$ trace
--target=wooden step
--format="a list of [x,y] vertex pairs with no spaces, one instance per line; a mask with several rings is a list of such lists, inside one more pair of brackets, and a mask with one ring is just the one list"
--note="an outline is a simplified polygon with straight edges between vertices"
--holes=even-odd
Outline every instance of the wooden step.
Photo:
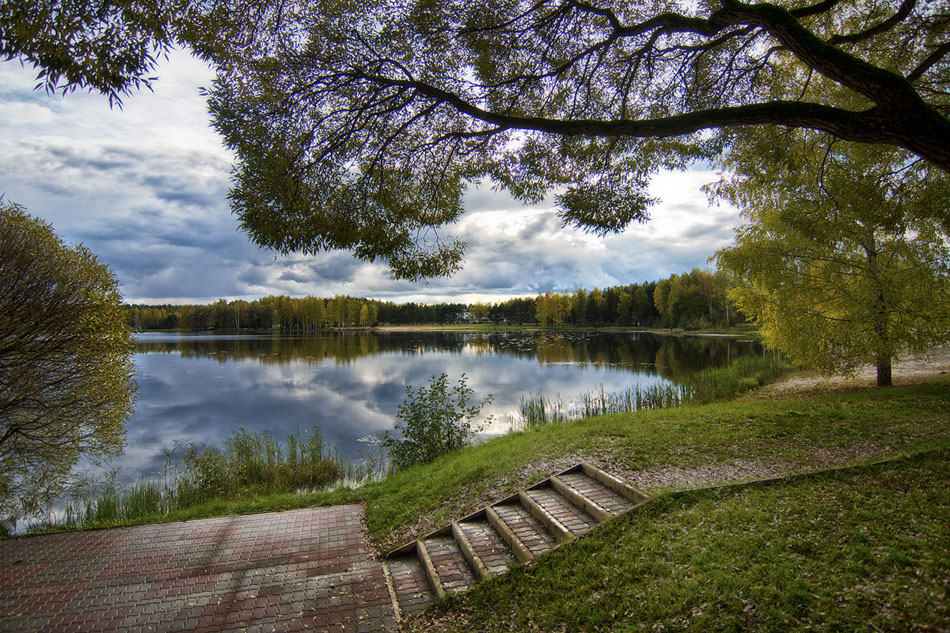
[[556,536],[559,542],[564,542],[582,535],[599,523],[594,517],[572,503],[558,492],[547,481],[521,492],[523,505]]
[[[505,573],[511,565],[518,560],[511,549],[502,537],[488,521],[483,519],[461,521],[457,524],[467,540],[481,564],[481,568],[489,575]],[[470,560],[470,564],[473,568],[477,565],[472,565]],[[484,578],[481,573],[478,574]]]
[[491,507],[504,524],[509,528],[534,558],[558,546],[557,541],[537,519],[525,508],[519,502],[514,502],[497,504]]
[[575,470],[552,477],[552,483],[565,486],[570,491],[587,500],[597,508],[607,512],[606,516],[597,516],[596,511],[591,511],[585,508],[591,516],[596,516],[601,523],[632,509],[637,503],[616,492],[580,470]]

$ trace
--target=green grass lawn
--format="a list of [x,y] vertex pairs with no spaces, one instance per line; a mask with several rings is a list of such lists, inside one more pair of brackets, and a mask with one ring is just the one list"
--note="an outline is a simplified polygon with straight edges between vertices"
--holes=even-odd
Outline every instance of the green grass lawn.
[[[688,470],[719,465],[727,472],[731,464],[756,462],[772,465],[772,474],[794,474],[846,463],[859,463],[935,449],[950,448],[950,376],[921,383],[884,389],[861,389],[848,392],[800,396],[774,400],[745,399],[708,405],[610,415],[573,422],[552,424],[499,437],[354,490],[346,488],[308,494],[280,494],[215,501],[165,515],[157,514],[126,521],[114,521],[94,527],[162,522],[362,501],[366,506],[366,522],[372,539],[382,547],[397,545],[547,476],[561,462],[584,458],[616,471],[638,472],[669,468]],[[670,485],[646,489],[651,494],[666,492]],[[725,483],[736,478],[725,475],[720,479],[702,483]]]
[[[858,391],[772,400],[744,400],[708,405],[611,415],[568,423],[550,425],[493,439],[426,465],[410,468],[359,491],[367,506],[366,522],[372,536],[377,542],[393,545],[428,527],[437,527],[497,499],[500,491],[514,491],[548,475],[551,463],[570,455],[633,472],[673,467],[687,470],[712,465],[758,462],[773,464],[779,473],[799,473],[847,463],[861,463],[888,457],[950,447],[950,379],[940,377],[929,382],[886,389],[863,389]],[[664,488],[646,490],[653,495]]]
[[950,624],[948,585],[950,569],[950,450],[941,450],[858,469],[793,479],[771,484],[662,495],[649,504],[527,565],[482,584],[469,594],[444,600],[412,623],[410,630],[523,631],[758,631],[818,630],[837,631],[940,631]]

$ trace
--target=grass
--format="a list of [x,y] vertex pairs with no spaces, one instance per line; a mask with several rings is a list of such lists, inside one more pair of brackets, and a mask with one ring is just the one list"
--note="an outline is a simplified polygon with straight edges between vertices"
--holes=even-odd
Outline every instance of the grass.
[[[317,492],[354,474],[351,466],[333,454],[325,444],[317,426],[309,431],[290,434],[284,447],[272,436],[239,429],[227,439],[223,448],[189,446],[180,469],[170,469],[167,463],[164,478],[141,480],[124,489],[119,489],[113,480],[107,480],[104,485],[80,487],[66,506],[63,518],[35,522],[28,531],[39,532],[106,527],[211,516],[217,513],[242,513],[337,502],[341,498],[360,498],[355,492],[327,495]],[[559,401],[547,402],[541,394],[521,400],[522,426],[531,429],[543,424],[588,418],[609,413],[624,413],[663,408],[732,397],[770,381],[787,369],[786,365],[755,357],[746,357],[725,368],[704,370],[683,384],[632,388],[616,394],[593,392],[584,397],[582,408],[567,413]]]
[[307,431],[290,434],[284,447],[272,436],[239,429],[227,439],[223,448],[189,446],[180,467],[173,467],[169,458],[163,478],[141,480],[126,489],[118,489],[113,479],[107,479],[104,485],[80,487],[66,505],[63,520],[46,522],[33,526],[32,531],[48,531],[105,527],[284,509],[322,503],[350,502],[356,498],[352,491],[343,488],[330,492],[324,490],[352,473],[352,468],[326,445],[318,428]]
[[[77,521],[55,530],[153,523],[354,502],[366,503],[365,519],[372,539],[382,547],[395,545],[483,506],[506,492],[513,492],[550,474],[553,464],[583,457],[618,470],[649,471],[753,463],[775,464],[780,472],[794,473],[823,468],[830,462],[847,463],[950,447],[950,377],[938,377],[927,382],[884,389],[864,389],[765,401],[750,399],[665,409],[611,414],[563,424],[549,424],[499,437],[448,455],[432,463],[412,467],[356,489],[342,488],[298,494],[282,492],[200,501],[191,506],[133,517],[110,511],[106,519]],[[652,488],[651,495],[668,488]]]
[[637,511],[510,573],[482,584],[469,594],[443,601],[412,623],[410,630],[699,631],[785,631],[790,630],[873,631],[943,630],[950,618],[946,580],[950,575],[950,533],[946,530],[950,512],[950,450],[944,449],[884,464],[756,486],[664,495]]
[[[938,378],[930,382],[884,389],[871,389],[769,401],[744,400],[602,416],[564,424],[550,424],[496,438],[447,456],[431,464],[419,465],[366,485],[359,491],[367,506],[366,523],[374,541],[393,546],[424,529],[437,527],[550,474],[551,464],[570,456],[574,459],[584,458],[619,469],[638,471],[758,463],[774,464],[779,472],[795,473],[823,468],[831,462],[840,464],[949,447],[950,378]],[[647,492],[663,492],[660,487]]]
[[696,404],[704,404],[733,398],[771,382],[791,368],[785,362],[757,357],[742,357],[727,367],[706,369],[679,384],[668,383],[645,386],[638,385],[618,392],[608,393],[603,390],[588,392],[582,396],[580,407],[568,409],[559,398],[550,401],[540,392],[521,399],[519,409],[520,419],[515,422],[522,428],[530,429],[547,424],[570,421],[616,413],[627,413],[653,409],[661,409]]
[[845,464],[857,467],[760,484],[708,490],[675,491],[660,484],[646,490],[656,498],[649,504],[531,563],[479,585],[473,592],[443,600],[408,624],[413,631],[494,631],[527,630],[588,631],[784,631],[791,630],[868,631],[944,630],[950,617],[946,579],[950,577],[950,389],[950,376],[897,387],[805,394],[773,400],[750,398],[710,404],[610,414],[568,423],[540,425],[449,454],[433,463],[411,467],[357,489],[212,500],[183,510],[125,520],[129,524],[287,509],[317,504],[363,502],[370,538],[382,548],[407,541],[546,476],[559,464],[582,457],[627,472],[701,471],[715,465],[768,464],[789,475]]

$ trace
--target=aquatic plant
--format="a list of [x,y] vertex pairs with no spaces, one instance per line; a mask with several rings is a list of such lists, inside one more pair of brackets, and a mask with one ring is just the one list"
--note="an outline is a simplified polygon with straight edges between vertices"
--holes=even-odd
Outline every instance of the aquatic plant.
[[704,370],[678,384],[636,385],[620,391],[608,393],[603,386],[581,395],[577,404],[571,408],[565,407],[559,396],[553,400],[546,399],[541,392],[522,397],[515,424],[522,429],[528,429],[549,423],[580,419],[609,414],[675,407],[690,404],[704,404],[715,401],[729,399],[772,381],[788,369],[788,365],[780,359],[752,357],[742,357],[727,367]]
[[166,462],[161,479],[140,479],[128,488],[120,489],[116,483],[116,471],[109,471],[101,483],[90,482],[75,489],[64,510],[62,525],[76,527],[117,523],[157,514],[165,514],[215,500],[322,489],[341,480],[346,475],[357,475],[356,470],[327,445],[318,426],[290,434],[284,447],[271,435],[238,429],[225,442],[224,447],[189,445],[179,465],[173,463],[174,448],[165,450]]
[[400,431],[400,438],[387,431],[383,437],[383,445],[387,451],[393,465],[397,468],[404,468],[417,463],[428,463],[440,456],[469,444],[480,429],[472,423],[484,406],[493,400],[490,394],[478,404],[473,404],[474,390],[467,386],[467,377],[462,373],[457,384],[449,389],[447,373],[430,376],[429,384],[415,389],[410,385],[406,387],[406,398],[397,411],[396,430]]

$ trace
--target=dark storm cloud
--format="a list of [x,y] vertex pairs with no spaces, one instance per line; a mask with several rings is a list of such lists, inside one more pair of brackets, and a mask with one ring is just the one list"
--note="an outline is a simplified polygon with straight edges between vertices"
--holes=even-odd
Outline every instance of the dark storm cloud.
[[240,272],[237,276],[238,281],[251,286],[260,286],[267,282],[268,276],[264,269],[255,267],[251,267]]
[[525,241],[532,240],[542,234],[550,234],[559,231],[562,223],[559,217],[553,212],[548,212],[539,215],[532,221],[527,223],[517,236],[518,241]]
[[350,282],[354,280],[362,265],[350,255],[342,253],[336,253],[331,256],[329,260],[310,265],[310,269],[319,280],[329,282]]

